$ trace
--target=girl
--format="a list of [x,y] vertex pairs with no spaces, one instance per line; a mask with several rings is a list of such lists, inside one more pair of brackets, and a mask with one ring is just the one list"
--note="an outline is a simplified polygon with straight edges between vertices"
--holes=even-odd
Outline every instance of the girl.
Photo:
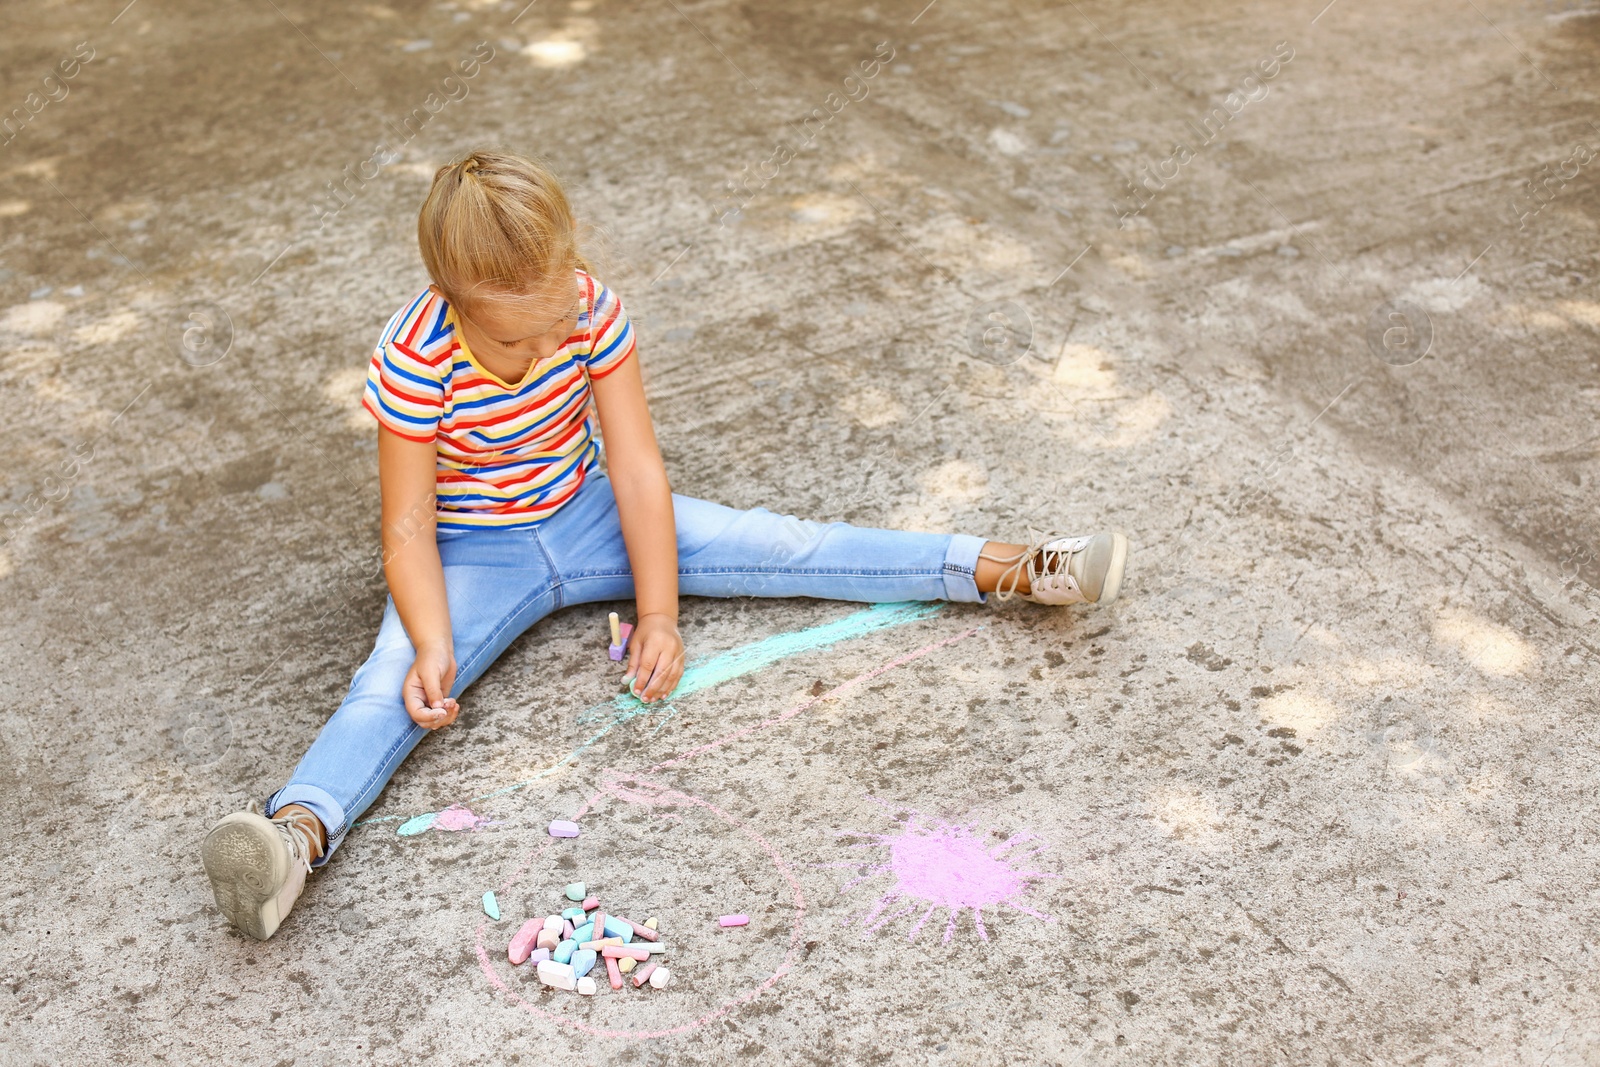
[[[422,737],[457,720],[459,696],[520,633],[561,606],[633,597],[638,611],[623,684],[646,704],[669,697],[683,672],[685,649],[677,626],[679,593],[704,596],[803,596],[870,602],[941,599],[982,603],[989,592],[1054,605],[1111,602],[1122,582],[1128,543],[1121,533],[1042,538],[1026,546],[957,534],[911,533],[804,522],[759,508],[744,512],[672,493],[653,431],[631,327],[618,296],[589,274],[576,246],[577,226],[562,189],[544,166],[514,155],[477,151],[438,170],[420,213],[417,236],[431,284],[390,319],[371,358],[362,406],[378,421],[383,557],[390,594],[373,652],[287,783],[256,810],[227,815],[205,837],[201,854],[220,911],[255,939],[270,938],[293,906],[310,871],[322,866]],[[607,472],[600,470],[596,420],[606,446]]]

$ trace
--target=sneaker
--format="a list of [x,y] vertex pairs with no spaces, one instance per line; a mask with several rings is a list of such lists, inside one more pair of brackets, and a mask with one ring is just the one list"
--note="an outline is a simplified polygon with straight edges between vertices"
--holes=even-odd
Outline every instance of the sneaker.
[[[1050,605],[1086,603],[1104,605],[1111,603],[1120,592],[1128,551],[1127,537],[1120,533],[1100,533],[1095,535],[1060,537],[1050,535],[1036,540],[1022,553],[1008,557],[980,556],[991,561],[1011,564],[999,579],[994,595],[997,601],[1004,602],[1014,595],[1031,602]],[[1030,591],[1024,594],[1015,593],[1025,569]]]
[[260,941],[271,937],[297,901],[318,850],[319,834],[315,818],[304,811],[269,820],[256,809],[226,816],[209,831],[202,844],[202,858],[219,909],[234,926]]

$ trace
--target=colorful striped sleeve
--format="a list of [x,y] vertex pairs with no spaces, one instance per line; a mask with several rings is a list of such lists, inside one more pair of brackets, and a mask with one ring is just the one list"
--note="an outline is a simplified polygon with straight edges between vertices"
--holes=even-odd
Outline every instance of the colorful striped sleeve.
[[593,343],[586,360],[591,378],[602,378],[622,365],[633,352],[635,347],[634,331],[620,300],[608,287],[596,282],[596,294],[591,314],[593,329]]
[[374,352],[370,363],[362,406],[385,428],[405,439],[421,442],[431,442],[435,440],[444,404],[444,388],[436,368],[410,349],[398,343],[385,340]]

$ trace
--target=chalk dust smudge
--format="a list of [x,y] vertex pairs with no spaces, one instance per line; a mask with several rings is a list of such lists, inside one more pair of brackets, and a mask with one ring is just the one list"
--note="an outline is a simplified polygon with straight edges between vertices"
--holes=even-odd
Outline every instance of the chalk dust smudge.
[[[1044,844],[1019,852],[1011,852],[1020,845],[1042,839],[1024,830],[999,843],[989,844],[990,833],[978,829],[976,823],[954,823],[908,811],[900,831],[881,834],[841,830],[838,834],[871,839],[852,848],[887,848],[888,855],[883,863],[866,865],[865,872],[841,886],[841,893],[873,878],[888,877],[894,883],[864,912],[847,918],[846,923],[859,922],[866,934],[875,933],[893,920],[920,912],[907,937],[914,942],[928,920],[941,908],[949,912],[943,942],[951,941],[962,911],[971,911],[977,932],[985,942],[988,938],[983,909],[1009,908],[1050,923],[1056,919],[1024,905],[1020,899],[1039,879],[1060,877],[1052,873],[1022,869],[1023,861],[1048,847]],[[860,863],[836,863],[817,866],[862,869]]]

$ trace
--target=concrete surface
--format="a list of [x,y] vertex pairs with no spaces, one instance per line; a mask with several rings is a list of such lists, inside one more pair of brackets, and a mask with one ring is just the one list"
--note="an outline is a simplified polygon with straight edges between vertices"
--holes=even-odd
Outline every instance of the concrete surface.
[[[1199,1063],[1600,1063],[1595,751],[1600,159],[1600,7],[1531,0],[1005,4],[988,0],[800,5],[574,2],[323,5],[112,0],[10,6],[0,13],[4,109],[24,108],[0,157],[4,543],[0,558],[3,723],[0,1061],[7,1063]],[[251,943],[220,922],[196,859],[205,827],[280,783],[367,653],[380,616],[374,431],[355,403],[378,327],[424,280],[413,239],[414,214],[435,166],[483,142],[544,153],[570,181],[604,277],[634,310],[657,422],[679,491],[827,519],[1005,535],[1120,526],[1136,545],[1124,600],[1106,611],[960,607],[792,656],[623,724],[534,785],[479,801],[570,756],[616,679],[601,650],[603,606],[546,620],[467,693],[462,724],[423,744],[272,942]],[[517,920],[549,909],[574,877],[669,932],[676,988],[586,1000],[538,990],[500,955]],[[1022,872],[1009,905],[928,918],[914,894],[867,921],[906,870],[895,848],[943,840]],[[708,656],[850,616],[827,602],[686,602],[690,654]],[[396,835],[399,821],[458,802],[493,822],[475,832]],[[544,824],[582,809],[585,836],[547,850]],[[1135,215],[1128,183],[1145,165],[1170,176]],[[749,727],[738,739],[633,781],[628,775]],[[443,82],[480,41],[495,51],[471,80]],[[1294,54],[1269,80],[1244,80],[1282,41]],[[845,83],[882,41],[894,56],[873,78]],[[478,902],[498,888],[507,918],[489,924]],[[719,933],[714,916],[748,911],[750,927]]]

